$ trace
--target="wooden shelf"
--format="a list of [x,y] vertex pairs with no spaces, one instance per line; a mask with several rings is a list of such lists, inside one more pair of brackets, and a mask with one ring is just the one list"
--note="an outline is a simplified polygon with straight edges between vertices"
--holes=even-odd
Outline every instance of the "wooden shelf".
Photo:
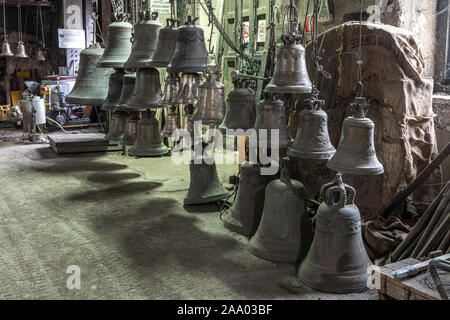
[[[42,7],[47,7],[54,6],[54,5],[52,2],[42,1],[40,1],[22,0],[20,2],[21,6],[36,6],[40,5]],[[6,0],[6,5],[9,6],[16,6],[19,4],[19,0]]]

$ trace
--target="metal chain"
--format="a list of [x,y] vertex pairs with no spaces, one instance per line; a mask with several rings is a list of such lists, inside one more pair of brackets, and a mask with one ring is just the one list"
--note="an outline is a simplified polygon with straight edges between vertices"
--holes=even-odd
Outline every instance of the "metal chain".
[[19,2],[17,6],[18,8],[18,38],[19,42],[22,42],[22,17],[21,4],[21,0],[19,0]]
[[3,28],[4,38],[4,42],[7,42],[6,25],[6,14],[5,1],[7,0],[3,0]]
[[41,6],[39,3],[38,7],[39,11],[40,23],[41,27],[42,41],[42,48],[45,48],[45,40],[44,33],[43,20],[42,15]]

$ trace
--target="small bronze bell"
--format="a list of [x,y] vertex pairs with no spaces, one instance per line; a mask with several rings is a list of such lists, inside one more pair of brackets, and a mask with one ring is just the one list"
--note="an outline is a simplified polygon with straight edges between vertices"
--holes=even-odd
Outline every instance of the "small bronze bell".
[[251,238],[248,249],[253,254],[264,259],[276,262],[280,262],[293,263],[306,254],[308,245],[307,241],[303,241],[306,237],[301,232],[307,233],[310,227],[309,222],[305,213],[305,187],[299,182],[290,178],[289,162],[285,159],[283,159],[281,178],[270,182],[266,188],[265,195],[264,208],[261,221],[256,234]]
[[168,148],[163,144],[159,127],[159,123],[155,117],[155,112],[151,111],[146,111],[141,119],[138,123],[137,133],[137,137],[135,143],[133,147],[129,153],[134,156],[142,157],[153,156],[158,156],[166,154],[169,152]]
[[119,106],[119,102],[122,90],[123,78],[125,75],[124,69],[113,69],[116,71],[110,75],[109,80],[109,87],[107,97],[105,101],[102,106],[102,110],[115,110]]
[[218,201],[229,196],[228,191],[223,186],[217,172],[214,159],[203,157],[191,159],[190,168],[190,184],[188,192],[184,200],[184,205],[199,205]]
[[142,111],[148,109],[160,108],[165,107],[160,105],[160,101],[162,95],[159,72],[154,68],[143,68],[138,70],[136,83],[134,89],[126,107],[129,110],[138,110]]
[[5,57],[10,57],[14,56],[14,55],[11,50],[10,44],[6,41],[5,40],[2,44],[2,51],[0,55],[0,56]]
[[123,66],[126,68],[143,68],[148,66],[155,51],[160,30],[162,26],[156,19],[158,15],[157,12],[153,13],[149,10],[145,10],[143,14],[144,18],[134,25],[132,52],[128,59]]
[[178,129],[179,129],[180,120],[180,116],[178,114],[175,107],[172,107],[170,112],[167,117],[164,131],[163,132],[163,136],[166,137],[171,137],[174,131]]
[[28,55],[27,55],[25,46],[23,42],[18,42],[17,48],[17,52],[15,56],[19,58],[28,58]]
[[233,206],[225,211],[222,217],[223,222],[225,227],[231,231],[236,232],[247,237],[250,237],[254,235],[260,223],[264,206],[265,191],[267,184],[276,178],[276,176],[265,175],[261,175],[261,166],[256,164],[245,162],[240,169],[239,178],[239,185],[235,202],[234,202]]
[[112,115],[111,120],[111,124],[108,132],[106,136],[106,139],[112,141],[120,141],[121,138],[125,131],[126,127],[126,121],[128,116],[126,113],[122,112],[113,112]]
[[299,116],[299,125],[296,138],[294,142],[288,150],[288,155],[295,158],[321,160],[328,160],[334,155],[336,151],[331,142],[329,137],[327,120],[328,118],[326,112],[322,110],[322,108],[326,101],[313,98],[311,99],[305,100],[307,108],[302,111]]
[[114,22],[107,26],[107,32],[106,47],[104,53],[102,57],[98,63],[98,67],[103,68],[123,68],[125,63],[129,57],[131,53],[132,47],[131,39],[132,29],[133,28],[131,24],[126,22]]
[[164,93],[160,103],[163,106],[172,105],[176,104],[176,98],[180,90],[181,84],[181,78],[175,73],[169,73],[165,80],[165,82]]
[[185,130],[190,134],[192,140],[194,136],[194,119],[193,121],[194,106],[192,105],[186,105],[185,108],[185,113],[183,117],[182,127]]
[[[255,125],[254,127],[258,134],[258,142],[263,146],[270,148],[272,142],[271,138],[272,130],[278,130],[279,136],[279,140],[275,142],[278,143],[278,147],[282,149],[288,148],[292,142],[288,132],[287,124],[285,114],[285,109],[284,102],[275,96],[268,96],[267,98],[259,103],[257,107],[257,113]],[[266,128],[267,136],[262,130]]]
[[185,105],[190,104],[196,104],[198,100],[198,89],[200,78],[198,74],[190,74],[187,73],[183,74],[182,73],[180,90],[178,94],[175,99],[176,104],[181,104]]
[[118,107],[114,110],[125,111],[123,112],[136,111],[140,111],[138,110],[131,110],[128,108],[128,104],[132,96],[135,87],[136,81],[137,75],[136,77],[136,72],[132,72],[134,73],[129,73],[124,75],[122,84],[122,88]]
[[148,66],[151,67],[167,67],[172,59],[175,52],[177,36],[178,32],[177,28],[179,24],[179,20],[167,19],[167,26],[161,29],[160,30],[156,49]]
[[341,139],[336,154],[327,162],[327,167],[335,171],[349,174],[360,175],[378,175],[384,172],[383,165],[378,161],[375,150],[374,143],[374,125],[373,121],[365,117],[369,105],[364,97],[356,97],[355,103],[351,104],[351,109],[354,116],[345,119],[343,125]]
[[132,112],[129,117],[126,121],[126,125],[125,132],[120,141],[121,144],[127,146],[133,146],[136,140],[137,134],[137,127],[139,119],[139,112]]
[[256,114],[256,96],[254,91],[249,86],[249,81],[245,79],[236,78],[238,79],[233,79],[234,88],[228,93],[228,105],[224,121],[219,127],[222,133],[226,134],[226,129],[230,129],[235,130],[239,129],[246,130],[253,128],[255,124]]
[[193,19],[189,15],[188,20],[184,26],[179,28],[178,31],[175,52],[172,59],[167,68],[167,72],[195,73],[207,71],[208,67],[207,65],[208,61],[208,52],[206,48],[204,33],[203,29],[194,25],[198,18]]
[[98,68],[97,64],[102,56],[104,51],[98,43],[82,51],[80,55],[80,64],[78,76],[75,84],[72,90],[66,98],[66,102],[70,104],[91,105],[103,105],[107,97],[108,91],[107,82],[113,71],[111,68]]
[[46,61],[45,57],[44,50],[40,48],[38,48],[37,53],[37,61]]
[[[298,273],[298,279],[315,290],[333,293],[349,293],[367,290],[368,275],[367,270],[371,263],[364,246],[361,233],[361,223],[359,210],[354,204],[355,190],[342,182],[342,177],[338,175],[334,183],[325,185],[322,190],[324,202],[320,205],[316,217],[316,229],[313,242],[307,256],[301,264]],[[339,200],[335,202],[334,194],[340,194]]]
[[224,119],[226,109],[225,104],[225,99],[224,86],[220,82],[216,81],[221,74],[220,72],[209,72],[205,72],[206,82],[199,86],[198,93],[198,99],[197,108],[194,117],[194,121],[202,121],[202,125],[208,125],[212,126],[219,125]]

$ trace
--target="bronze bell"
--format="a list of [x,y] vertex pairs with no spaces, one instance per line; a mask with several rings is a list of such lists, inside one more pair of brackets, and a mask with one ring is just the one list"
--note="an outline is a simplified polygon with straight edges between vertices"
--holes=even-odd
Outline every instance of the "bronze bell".
[[273,77],[270,83],[267,85],[265,90],[270,93],[308,93],[312,92],[312,84],[309,77],[306,65],[305,54],[305,48],[300,44],[302,39],[301,35],[293,34],[288,35],[283,35],[281,38],[284,44],[280,49],[277,56],[277,60]]
[[193,119],[194,107],[191,103],[190,105],[186,105],[184,109],[185,113],[183,117],[182,126],[182,128],[188,132],[191,138],[190,144],[187,143],[189,142],[183,140],[183,146],[186,147],[190,147],[193,142],[194,136],[194,121]]
[[46,61],[45,57],[44,50],[40,48],[38,48],[36,58],[37,61]]
[[250,237],[254,235],[260,223],[264,206],[265,190],[268,184],[277,177],[275,176],[265,175],[261,175],[261,166],[257,164],[252,164],[246,161],[241,167],[239,174],[239,182],[237,194],[234,204],[224,212],[222,219],[225,227],[231,231],[238,233],[247,237]]
[[28,58],[28,55],[27,55],[25,46],[23,42],[19,41],[17,47],[17,52],[15,56],[19,58]]
[[10,44],[5,40],[2,44],[2,51],[0,55],[0,56],[5,57],[10,57],[14,56],[14,55],[11,50]]
[[[279,134],[279,141],[276,141],[281,149],[288,148],[292,142],[288,132],[287,124],[285,114],[285,109],[284,102],[275,96],[268,96],[266,99],[261,101],[257,107],[257,114],[254,129],[257,130],[258,136],[258,142],[263,146],[271,147],[271,130],[278,130]],[[266,129],[267,135],[263,133],[262,129]]]
[[115,110],[119,106],[119,102],[122,90],[123,78],[125,75],[124,69],[113,69],[116,71],[110,75],[109,80],[109,87],[107,97],[105,101],[102,106],[102,110]]
[[126,107],[129,110],[144,110],[152,108],[160,108],[165,107],[160,105],[160,101],[162,95],[159,72],[154,68],[143,68],[138,70],[136,83],[134,89]]
[[181,104],[185,105],[190,104],[196,104],[198,100],[198,90],[200,79],[199,75],[194,73],[192,74],[184,73],[186,74],[182,74],[181,81],[180,90],[178,94],[175,99],[176,104]]
[[326,112],[322,110],[325,103],[325,100],[318,100],[314,98],[305,100],[307,108],[302,111],[299,116],[299,126],[295,140],[288,150],[287,154],[292,157],[304,159],[324,160],[328,160],[334,155],[336,151],[330,140],[328,130],[328,126],[327,122],[328,118]]
[[124,112],[133,111],[139,111],[137,110],[130,110],[128,107],[128,103],[130,100],[132,96],[135,87],[136,81],[137,75],[136,77],[136,72],[132,72],[134,73],[129,73],[124,75],[122,84],[122,88],[120,98],[118,104],[118,108],[117,106],[115,110],[124,111]]
[[171,137],[174,131],[178,129],[179,129],[180,119],[180,117],[176,111],[176,107],[173,107],[171,111],[168,115],[166,121],[165,128],[163,132],[163,136],[166,137]]
[[80,64],[78,76],[75,84],[72,90],[66,98],[66,102],[70,104],[91,105],[103,105],[107,97],[108,91],[108,80],[113,71],[111,68],[100,68],[96,66],[102,56],[104,51],[98,43],[82,51],[80,55]]
[[134,156],[142,157],[151,156],[158,156],[166,154],[169,152],[168,148],[163,144],[159,127],[159,123],[155,117],[155,111],[146,111],[141,119],[138,123],[137,133],[137,137],[133,148],[128,152]]
[[198,18],[193,19],[189,15],[188,20],[184,26],[179,28],[178,31],[175,52],[172,59],[167,68],[167,72],[194,73],[207,71],[208,67],[207,65],[208,61],[208,52],[206,48],[204,33],[203,29],[194,25]]
[[121,138],[125,131],[126,127],[127,114],[123,112],[113,112],[112,115],[111,120],[111,124],[108,132],[106,136],[106,139],[112,141],[120,141]]
[[227,109],[223,123],[219,127],[222,133],[226,134],[226,129],[231,129],[235,130],[239,129],[246,130],[253,128],[255,124],[256,114],[256,96],[254,91],[249,86],[249,80],[237,78],[233,80],[234,87],[228,94],[228,104]]
[[362,97],[356,97],[355,103],[351,104],[351,110],[354,116],[345,119],[343,125],[341,139],[336,154],[327,162],[327,167],[335,171],[349,174],[360,175],[378,175],[384,172],[383,165],[378,161],[375,150],[374,143],[374,125],[373,121],[365,117],[369,105],[366,99]]
[[139,112],[132,112],[129,117],[126,121],[126,126],[124,134],[119,142],[123,145],[128,146],[133,146],[136,140],[137,134],[137,127],[139,119]]
[[215,162],[213,158],[199,156],[191,160],[190,167],[190,184],[188,192],[184,200],[184,205],[199,205],[218,201],[229,196],[228,191],[223,186],[217,172]]
[[175,73],[168,73],[168,75],[165,80],[164,89],[164,93],[160,103],[163,106],[172,105],[176,104],[176,96],[177,96],[179,91],[180,91],[181,82],[181,78]]
[[208,125],[212,126],[219,125],[224,119],[226,109],[225,104],[225,100],[224,85],[217,81],[218,77],[222,74],[219,72],[209,72],[205,72],[206,82],[199,86],[198,93],[198,99],[197,108],[194,117],[194,121],[202,121],[202,125]]
[[107,30],[106,48],[102,57],[98,63],[98,67],[105,68],[123,68],[125,63],[129,57],[131,53],[132,48],[132,44],[130,40],[132,32],[132,25],[127,22],[114,22],[108,25]]
[[161,29],[160,30],[156,49],[149,64],[150,67],[167,67],[171,60],[175,52],[177,36],[178,32],[177,28],[179,24],[179,20],[167,19],[167,26]]
[[143,19],[134,25],[134,30],[132,40],[132,52],[128,59],[123,66],[126,68],[143,68],[148,66],[155,51],[160,30],[163,26],[156,20],[157,16],[157,12],[153,13],[149,10],[145,10],[143,14]]
[[305,212],[305,188],[299,181],[290,179],[289,161],[283,158],[281,178],[270,182],[266,188],[264,206],[262,217],[256,234],[251,238],[248,249],[253,254],[259,257],[270,261],[292,263],[306,255],[308,245],[305,234],[309,234],[309,221]]
[[[355,190],[342,182],[342,177],[338,175],[334,183],[325,185],[322,190],[324,202],[320,205],[316,217],[316,229],[313,242],[307,256],[301,264],[298,273],[298,279],[315,290],[333,293],[349,293],[367,290],[368,275],[367,270],[371,263],[364,246],[361,233],[360,213],[354,203],[355,195]],[[340,195],[339,200],[335,202],[334,194]]]

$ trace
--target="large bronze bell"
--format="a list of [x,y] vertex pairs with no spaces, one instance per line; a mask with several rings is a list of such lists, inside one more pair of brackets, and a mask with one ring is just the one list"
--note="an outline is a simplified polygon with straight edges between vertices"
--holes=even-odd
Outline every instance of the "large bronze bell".
[[137,110],[131,110],[128,108],[128,104],[132,96],[135,86],[137,77],[136,72],[132,72],[134,73],[129,73],[124,75],[122,84],[122,88],[120,97],[117,108],[114,110],[126,111],[124,112],[135,111],[139,111]]
[[107,32],[106,47],[104,53],[102,57],[98,63],[98,67],[105,68],[123,68],[125,63],[129,57],[131,53],[132,48],[132,44],[130,40],[132,33],[132,25],[127,22],[114,22],[107,26]]
[[180,90],[181,84],[181,78],[175,73],[168,73],[168,74],[165,80],[164,89],[164,93],[160,103],[163,106],[172,105],[176,104],[176,98]]
[[15,57],[22,58],[28,58],[28,56],[26,52],[26,49],[24,43],[19,41],[18,43]]
[[253,128],[255,124],[256,114],[256,94],[249,86],[249,80],[237,78],[233,80],[234,87],[228,94],[228,104],[227,109],[223,123],[219,127],[222,133],[226,133],[226,129],[230,129],[235,130],[239,129],[246,130]]
[[108,132],[106,136],[106,139],[112,141],[120,141],[121,138],[125,131],[126,127],[126,121],[128,116],[126,113],[122,112],[113,112],[112,115],[111,120],[111,124]]
[[299,126],[295,140],[288,150],[287,154],[292,157],[304,159],[324,160],[328,160],[334,155],[336,151],[329,138],[327,119],[328,119],[326,112],[322,110],[322,109],[326,101],[313,98],[305,100],[307,108],[302,111],[299,116]]
[[246,161],[241,167],[239,175],[239,184],[236,199],[233,205],[223,213],[222,219],[225,227],[231,231],[238,233],[247,237],[250,237],[254,235],[260,223],[264,206],[265,191],[267,184],[276,178],[276,176],[265,175],[261,175],[261,166],[257,164],[252,164]]
[[134,156],[142,157],[151,156],[158,156],[166,154],[169,152],[168,148],[163,144],[159,127],[159,123],[155,117],[155,111],[146,111],[141,119],[138,123],[137,133],[137,137],[135,143],[133,147],[129,153]]
[[153,13],[149,10],[145,10],[143,14],[143,19],[134,25],[132,52],[128,59],[123,66],[126,68],[143,68],[148,66],[155,51],[160,30],[162,26],[156,19],[158,15]]
[[161,29],[160,30],[156,49],[149,64],[150,67],[167,67],[172,59],[175,52],[177,36],[178,32],[177,27],[178,29],[179,20],[167,19],[167,26]]
[[124,69],[113,69],[116,71],[110,75],[109,80],[109,87],[107,96],[105,101],[102,106],[102,110],[115,110],[119,105],[120,98],[122,90],[123,78],[125,74]]
[[178,130],[179,129],[180,123],[180,117],[176,111],[176,107],[173,107],[167,117],[165,125],[165,128],[163,132],[163,136],[166,137],[171,137],[174,131]]
[[206,48],[204,33],[203,29],[195,25],[197,18],[193,19],[190,15],[184,26],[179,28],[178,31],[175,52],[172,59],[167,68],[167,72],[195,73],[207,71],[208,67],[208,52]]
[[[257,130],[258,138],[258,142],[263,146],[270,148],[272,139],[272,130],[278,130],[279,136],[279,140],[275,141],[280,149],[288,148],[292,142],[288,132],[287,124],[285,114],[285,109],[284,102],[275,96],[268,95],[265,100],[263,100],[258,104],[256,120],[254,128]],[[262,130],[266,129],[266,134]]]
[[93,105],[103,105],[108,95],[108,80],[114,70],[110,68],[103,68],[97,67],[97,64],[103,55],[104,49],[103,50],[98,43],[82,51],[80,55],[80,64],[78,76],[75,84],[72,90],[66,98],[66,102],[70,104]]
[[199,86],[198,91],[198,99],[197,108],[194,117],[194,121],[202,121],[202,125],[208,125],[212,126],[219,125],[224,119],[226,109],[225,104],[225,92],[224,85],[217,81],[218,77],[222,74],[219,72],[211,72],[209,71],[205,73],[206,82]]
[[137,127],[139,119],[139,112],[132,112],[129,117],[126,121],[126,125],[125,132],[120,141],[121,144],[127,146],[133,146],[136,140],[137,134]]
[[39,61],[46,61],[44,50],[45,49],[38,48],[36,56],[36,60]]
[[349,174],[362,175],[376,175],[384,173],[383,165],[378,161],[374,145],[374,125],[373,121],[365,117],[369,105],[364,97],[356,97],[355,103],[351,104],[351,109],[354,116],[345,119],[343,125],[341,139],[336,154],[327,162],[327,167],[335,171]]
[[[338,175],[334,183],[325,185],[322,190],[324,202],[320,205],[316,217],[316,229],[313,242],[307,256],[301,264],[298,273],[299,280],[312,288],[321,291],[333,293],[351,293],[366,290],[368,275],[367,270],[371,263],[364,246],[361,233],[360,212],[354,204],[355,190],[342,182],[342,177]],[[335,201],[335,195],[339,195],[339,201]]]
[[14,56],[13,52],[11,50],[10,44],[6,41],[5,40],[2,44],[2,50],[0,56],[5,57],[10,57]]
[[277,56],[277,60],[273,77],[270,83],[266,87],[266,91],[270,93],[310,93],[312,90],[312,85],[307,70],[305,56],[305,48],[300,44],[302,39],[301,35],[291,34],[289,35],[283,35],[282,40],[284,44],[280,49]]
[[228,191],[223,186],[217,172],[214,159],[205,157],[200,157],[191,160],[190,167],[190,184],[188,192],[184,200],[184,205],[197,205],[209,203],[221,200],[229,196]]
[[200,83],[200,79],[199,75],[195,73],[191,74],[187,73],[183,73],[181,79],[181,83],[179,92],[175,99],[176,104],[181,104],[185,105],[190,104],[196,104],[198,100],[198,88]]
[[138,70],[136,83],[134,89],[126,107],[129,110],[143,110],[152,108],[160,108],[165,107],[160,105],[160,102],[162,95],[160,80],[160,76],[158,70],[154,68],[143,68]]
[[251,238],[248,249],[253,254],[259,257],[270,261],[292,263],[305,256],[307,251],[307,243],[305,235],[309,233],[310,226],[305,211],[305,188],[299,181],[290,179],[290,171],[288,167],[288,161],[283,159],[281,178],[270,182],[266,188],[263,215],[256,234]]

